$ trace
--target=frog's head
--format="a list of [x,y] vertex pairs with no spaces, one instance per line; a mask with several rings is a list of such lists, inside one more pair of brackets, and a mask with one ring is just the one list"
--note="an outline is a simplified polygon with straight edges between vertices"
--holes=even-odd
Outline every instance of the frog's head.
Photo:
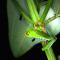
[[25,33],[26,38],[27,37],[34,37],[38,34],[35,33],[37,32],[31,29],[29,30]]
[[33,33],[33,31],[31,30],[27,30],[29,31],[25,32],[25,36],[28,37],[32,37]]

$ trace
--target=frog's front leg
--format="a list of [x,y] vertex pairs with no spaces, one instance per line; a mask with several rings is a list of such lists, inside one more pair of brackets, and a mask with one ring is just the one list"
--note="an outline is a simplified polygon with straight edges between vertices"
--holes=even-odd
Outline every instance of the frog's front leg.
[[42,43],[42,45],[45,44],[45,45],[42,49],[42,51],[44,51],[50,48],[56,40],[57,39],[50,39],[50,41],[46,41]]

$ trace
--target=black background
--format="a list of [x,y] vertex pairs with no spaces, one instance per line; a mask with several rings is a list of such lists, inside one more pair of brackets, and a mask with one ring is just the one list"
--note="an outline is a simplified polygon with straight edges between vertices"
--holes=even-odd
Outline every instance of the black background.
[[[0,18],[1,16],[0,21],[0,33],[1,31],[0,35],[1,34],[0,38],[1,36],[0,41],[0,45],[1,43],[0,48],[0,57],[1,59],[0,60],[26,60],[24,59],[29,60],[47,60],[45,53],[41,51],[42,46],[40,45],[42,44],[38,44],[32,47],[32,49],[30,49],[27,53],[20,57],[16,58],[14,57],[10,49],[9,43],[8,32],[8,22],[7,9],[7,0],[1,0],[0,3]],[[56,59],[60,53],[60,46],[59,48],[60,44],[60,39],[59,41],[60,34],[58,34],[57,37],[58,39],[57,40],[52,47],[53,47],[54,52],[56,56]],[[57,58],[57,60],[58,60],[58,59]]]

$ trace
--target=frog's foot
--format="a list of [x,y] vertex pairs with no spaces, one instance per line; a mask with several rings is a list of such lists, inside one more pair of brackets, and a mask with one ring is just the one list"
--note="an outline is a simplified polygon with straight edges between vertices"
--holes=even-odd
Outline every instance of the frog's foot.
[[56,40],[51,40],[48,42],[47,43],[42,49],[42,51],[44,51],[50,48]]

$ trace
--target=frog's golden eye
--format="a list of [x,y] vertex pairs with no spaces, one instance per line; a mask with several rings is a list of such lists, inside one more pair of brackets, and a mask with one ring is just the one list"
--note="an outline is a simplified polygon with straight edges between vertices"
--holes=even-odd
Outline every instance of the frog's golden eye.
[[25,32],[25,36],[28,36],[29,34],[29,32]]

